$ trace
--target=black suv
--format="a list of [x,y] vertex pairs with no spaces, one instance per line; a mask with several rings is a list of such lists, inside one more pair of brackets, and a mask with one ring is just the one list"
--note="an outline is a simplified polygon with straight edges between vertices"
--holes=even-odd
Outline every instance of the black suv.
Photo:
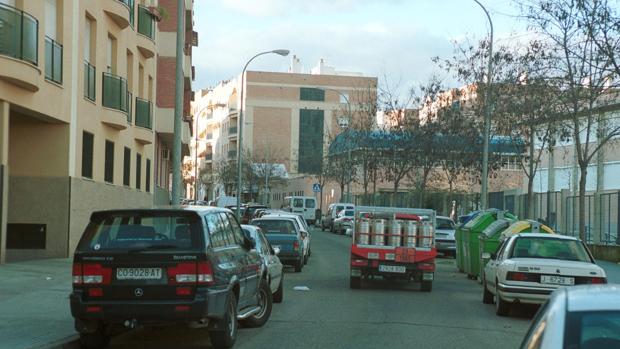
[[237,319],[250,328],[262,326],[270,316],[272,304],[272,294],[260,267],[261,260],[258,254],[252,251],[254,244],[247,238],[230,210],[210,207],[172,207],[163,209],[123,210],[100,211],[93,213],[75,252],[73,264],[73,291],[70,297],[71,310],[82,345],[87,348],[106,348],[112,334],[141,325],[154,325],[184,323],[193,328],[207,328],[214,348],[232,348],[237,335]]

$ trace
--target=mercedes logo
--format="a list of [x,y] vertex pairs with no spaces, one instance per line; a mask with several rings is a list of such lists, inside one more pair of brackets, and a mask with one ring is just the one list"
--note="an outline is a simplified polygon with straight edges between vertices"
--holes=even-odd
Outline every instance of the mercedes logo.
[[134,290],[134,294],[136,297],[140,297],[143,296],[144,292],[143,289],[139,288],[137,288]]

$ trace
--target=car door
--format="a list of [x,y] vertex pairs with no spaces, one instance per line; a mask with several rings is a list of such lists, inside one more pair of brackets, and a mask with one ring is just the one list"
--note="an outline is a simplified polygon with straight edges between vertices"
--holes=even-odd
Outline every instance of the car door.
[[204,220],[209,232],[210,247],[209,254],[214,267],[215,279],[217,285],[228,286],[232,283],[241,282],[239,278],[240,266],[235,259],[234,254],[230,249],[235,248],[230,246],[229,235],[225,229],[221,218],[218,213],[210,213],[204,216]]
[[242,273],[245,280],[245,293],[247,297],[247,301],[249,305],[254,305],[257,301],[257,294],[260,281],[260,257],[257,252],[251,252],[245,244],[242,228],[231,213],[227,212],[228,213],[223,213],[229,221],[229,227],[232,231],[233,237],[238,247],[237,252],[237,257],[242,265]]
[[489,260],[485,268],[485,274],[484,276],[487,287],[490,290],[495,294],[496,292],[496,284],[495,280],[496,280],[497,271],[498,267],[501,262],[501,257],[505,249],[508,240],[504,240],[506,241],[502,242],[495,253],[496,258]]

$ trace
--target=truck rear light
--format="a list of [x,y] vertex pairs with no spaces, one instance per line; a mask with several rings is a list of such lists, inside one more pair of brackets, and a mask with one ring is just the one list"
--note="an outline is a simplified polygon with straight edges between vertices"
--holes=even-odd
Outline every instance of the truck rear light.
[[532,275],[531,277],[529,273],[517,272],[508,272],[506,278],[507,280],[520,281],[534,281]]
[[81,263],[73,263],[72,272],[73,283],[74,285],[78,285],[82,284],[82,267]]
[[198,262],[197,267],[198,274],[197,279],[198,284],[213,284],[214,282],[213,272],[211,264],[208,262]]
[[103,295],[103,289],[101,288],[92,288],[88,289],[88,296],[91,297],[102,297]]
[[364,259],[351,259],[351,265],[354,266],[367,266],[368,264],[368,260]]
[[87,263],[81,265],[82,273],[82,283],[86,285],[96,285],[100,284],[105,285],[109,285],[111,281],[112,269],[103,267],[101,264],[85,264]]
[[299,249],[299,243],[298,241],[294,241],[293,244],[293,249],[294,251],[298,251]]
[[594,284],[606,284],[607,282],[606,278],[600,277],[592,277],[591,279],[591,283]]

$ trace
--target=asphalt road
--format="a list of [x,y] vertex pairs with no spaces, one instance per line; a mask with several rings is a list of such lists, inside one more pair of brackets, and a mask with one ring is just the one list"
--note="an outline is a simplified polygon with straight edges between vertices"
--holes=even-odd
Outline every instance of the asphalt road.
[[[517,348],[536,309],[532,308],[516,309],[510,318],[501,318],[495,315],[493,306],[481,304],[481,286],[457,272],[453,259],[437,259],[438,267],[432,293],[419,292],[419,285],[414,283],[387,283],[381,280],[366,282],[361,290],[350,290],[348,282],[348,269],[350,238],[316,230],[312,236],[312,257],[301,273],[296,273],[291,269],[286,269],[284,303],[274,305],[270,320],[264,327],[257,329],[241,329],[235,347],[239,349],[250,348],[354,348],[358,349],[367,348]],[[162,348],[195,349],[210,347],[206,330],[193,330],[178,328],[137,329],[113,339],[111,349]],[[293,291],[294,286],[307,286],[310,291]]]

